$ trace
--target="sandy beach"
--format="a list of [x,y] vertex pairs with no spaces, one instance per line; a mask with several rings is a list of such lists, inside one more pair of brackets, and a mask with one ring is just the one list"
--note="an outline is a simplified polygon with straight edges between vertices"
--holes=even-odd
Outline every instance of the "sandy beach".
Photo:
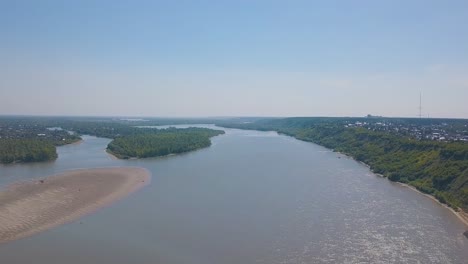
[[73,221],[85,215],[95,211],[124,197],[142,187],[150,182],[150,174],[146,169],[130,167],[117,167],[113,168],[83,169],[69,171],[40,179],[15,183],[0,190],[0,243],[14,240],[26,237],[62,224]]

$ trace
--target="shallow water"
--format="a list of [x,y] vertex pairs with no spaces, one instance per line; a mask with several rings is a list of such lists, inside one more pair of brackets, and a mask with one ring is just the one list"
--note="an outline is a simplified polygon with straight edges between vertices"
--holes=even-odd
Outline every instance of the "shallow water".
[[76,221],[25,239],[0,245],[0,263],[31,263],[40,264],[63,263],[152,263],[171,264],[266,263],[465,263],[468,258],[468,241],[462,234],[466,227],[449,211],[425,196],[376,176],[357,162],[318,146],[274,133],[225,129],[227,134],[213,138],[211,147],[181,155],[141,160],[115,160],[104,151],[109,140],[87,136],[80,144],[58,147],[59,157],[56,162],[0,166],[0,185],[4,186],[14,181],[49,175],[70,169],[115,166],[141,166],[152,171],[152,184],[107,208]]

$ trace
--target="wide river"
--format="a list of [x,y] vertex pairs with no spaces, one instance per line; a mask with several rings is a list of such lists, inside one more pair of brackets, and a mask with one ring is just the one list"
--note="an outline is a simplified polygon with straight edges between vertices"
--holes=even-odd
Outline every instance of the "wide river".
[[468,240],[462,234],[466,228],[451,212],[423,195],[372,174],[369,169],[353,160],[319,146],[274,133],[225,129],[227,134],[213,138],[211,147],[181,155],[159,158],[136,160],[116,160],[104,152],[109,139],[86,136],[81,143],[58,148],[59,158],[54,162],[0,166],[0,186],[16,181],[45,176],[71,169],[116,166],[137,166],[149,169],[152,174],[152,183],[136,193],[102,210],[75,221],[28,238],[0,245],[0,263],[69,264],[99,264],[134,263],[163,264],[338,263],[468,263]]

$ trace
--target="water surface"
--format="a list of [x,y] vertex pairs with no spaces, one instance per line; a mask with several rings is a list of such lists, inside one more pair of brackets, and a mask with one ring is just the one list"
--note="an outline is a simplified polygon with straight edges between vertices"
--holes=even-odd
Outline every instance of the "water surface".
[[152,263],[169,264],[310,263],[465,263],[468,258],[468,241],[462,234],[466,227],[450,212],[427,197],[378,177],[355,161],[316,145],[271,132],[248,131],[225,129],[227,134],[213,138],[212,147],[176,156],[136,160],[116,160],[104,152],[110,140],[87,136],[82,143],[58,148],[59,158],[54,162],[0,166],[0,185],[4,186],[11,182],[54,174],[68,169],[116,166],[140,166],[152,171],[152,184],[111,206],[77,221],[25,239],[0,245],[0,263],[31,263],[40,264],[63,263],[77,264],[88,263]]

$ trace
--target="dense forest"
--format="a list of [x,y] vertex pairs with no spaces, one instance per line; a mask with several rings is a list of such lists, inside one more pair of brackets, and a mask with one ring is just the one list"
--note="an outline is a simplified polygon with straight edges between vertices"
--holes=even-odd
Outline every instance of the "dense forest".
[[142,158],[153,157],[186,152],[210,146],[211,142],[210,138],[224,133],[224,131],[218,130],[214,130],[203,128],[190,128],[186,129],[173,129],[153,130],[153,133],[142,133],[129,135],[115,138],[108,146],[107,150],[111,153],[119,158]]
[[76,142],[81,140],[80,136],[57,127],[41,125],[34,119],[3,117],[0,120],[0,163],[34,162],[49,161],[57,158],[56,147]]
[[[287,118],[285,119],[277,119],[261,120],[251,123],[229,123],[219,124],[226,127],[261,130],[272,130],[294,137],[298,139],[315,143],[351,156],[357,160],[368,164],[373,172],[383,175],[391,180],[409,184],[421,191],[432,195],[442,202],[456,209],[461,208],[468,211],[468,142],[444,142],[424,140],[417,140],[413,138],[360,127],[346,127],[343,123],[349,119],[329,118]],[[455,121],[458,126],[459,121]]]
[[0,139],[0,163],[32,162],[35,161],[46,161],[53,160],[57,158],[57,154],[56,149],[53,143],[49,141],[45,140],[27,139]]

